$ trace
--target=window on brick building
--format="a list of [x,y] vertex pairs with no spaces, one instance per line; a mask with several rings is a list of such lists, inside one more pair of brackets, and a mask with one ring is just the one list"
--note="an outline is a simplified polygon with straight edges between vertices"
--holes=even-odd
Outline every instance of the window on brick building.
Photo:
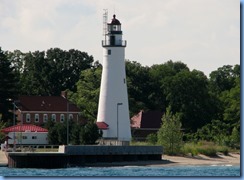
[[56,114],[52,114],[51,119],[52,117],[52,121],[56,121]]
[[60,117],[60,122],[64,122],[65,117],[64,114],[61,114]]
[[39,122],[39,114],[35,114],[35,122]]
[[43,116],[43,122],[47,122],[48,120],[48,116],[49,115],[45,114]]
[[26,114],[26,122],[30,122],[31,115],[30,114]]
[[73,114],[69,114],[69,120],[72,120],[73,118]]

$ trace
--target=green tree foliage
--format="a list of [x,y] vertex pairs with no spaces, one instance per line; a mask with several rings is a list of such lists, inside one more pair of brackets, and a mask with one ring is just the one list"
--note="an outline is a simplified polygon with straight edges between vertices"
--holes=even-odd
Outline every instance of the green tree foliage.
[[240,130],[239,132],[238,128],[234,127],[232,131],[231,138],[231,143],[232,147],[239,148],[240,148]]
[[167,87],[166,81],[167,82],[174,76],[182,71],[189,71],[189,69],[186,64],[185,64],[181,62],[174,62],[171,60],[163,64],[158,65],[154,65],[149,68],[149,86],[150,92],[148,96],[149,101],[148,108],[152,110],[159,110],[165,112],[166,108],[169,104],[166,98],[168,93],[164,91]]
[[80,144],[95,144],[99,137],[100,138],[102,135],[99,130],[96,124],[92,122],[87,123],[84,127],[83,125],[81,128],[80,133]]
[[214,120],[213,121],[214,117],[212,117],[212,121],[210,123],[206,123],[203,127],[199,129],[195,135],[196,139],[201,139],[206,140],[213,141],[221,145],[234,146],[235,142],[239,142],[233,139],[232,133],[234,132],[235,135],[238,133],[240,134],[240,65],[231,66],[227,65],[220,68],[219,67],[217,71],[213,71],[210,75],[209,86],[209,90],[215,99],[217,99],[216,104],[218,108],[216,112],[217,116],[214,116],[219,120]]
[[[75,145],[88,144],[95,144],[98,138],[102,136],[96,124],[92,122],[88,122],[88,123],[83,125],[79,123],[76,123],[71,120],[69,122],[69,144]],[[67,122],[65,119],[64,123],[55,123],[51,120],[49,120],[45,126],[48,130],[48,138],[49,144],[59,145],[66,144],[67,144]]]
[[230,140],[229,138],[230,134],[229,129],[230,129],[230,125],[223,122],[224,121],[218,120],[212,120],[211,123],[208,123],[205,125],[195,133],[195,137],[197,140],[201,140],[212,141],[220,145],[228,145]]
[[1,119],[5,122],[7,122],[10,118],[11,120],[13,116],[11,112],[8,111],[11,109],[13,109],[12,101],[15,99],[18,94],[18,76],[16,72],[15,73],[15,69],[11,64],[11,63],[7,58],[6,54],[0,49],[0,109]]
[[214,116],[215,110],[216,108],[213,99],[208,91],[208,82],[207,78],[203,73],[199,71],[194,70],[192,71],[182,71],[178,73],[174,76],[165,80],[164,85],[165,88],[164,91],[167,96],[166,97],[169,107],[170,105],[174,113],[178,112],[181,116],[182,124],[185,132],[196,132],[197,129],[201,127],[205,124],[211,121]]
[[225,90],[230,90],[234,85],[237,77],[240,77],[240,67],[239,65],[235,65],[234,67],[230,65],[224,65],[224,66],[217,69],[217,70],[210,73],[210,90],[218,95],[222,92],[227,91]]
[[0,121],[0,141],[2,143],[4,143],[5,134],[1,131],[3,129],[6,127],[6,123],[2,121]]
[[149,102],[148,101],[148,97],[151,91],[150,86],[149,72],[149,68],[148,67],[144,67],[140,64],[134,61],[133,62],[129,61],[126,61],[126,67],[127,83],[130,112],[130,116],[132,116],[137,113],[142,109],[147,110]]
[[24,68],[24,60],[23,62],[24,57],[24,53],[23,53],[19,50],[14,50],[13,52],[7,51],[5,53],[7,57],[7,58],[10,62],[12,67],[14,68],[13,70],[17,73],[18,77],[19,78],[20,78],[20,74],[23,72]]
[[165,153],[170,154],[168,155],[173,155],[178,154],[182,145],[182,139],[183,135],[181,131],[181,125],[180,118],[178,114],[175,114],[173,115],[170,109],[171,108],[167,108],[166,113],[163,115],[162,120],[162,125],[158,132],[157,136],[158,138],[158,143],[162,145],[163,145]]
[[78,105],[78,106],[81,110],[81,115],[86,119],[94,121],[96,120],[97,111],[98,107],[99,95],[100,89],[100,85],[102,69],[100,65],[97,64],[94,68],[85,70],[81,72],[80,78],[76,85],[77,85],[77,92],[73,93],[74,92],[69,92],[69,97],[71,101]]
[[20,78],[21,90],[21,94],[30,95],[60,95],[60,92],[67,89],[74,91],[76,91],[76,83],[79,79],[80,73],[83,70],[91,68],[93,61],[93,57],[84,52],[77,50],[71,49],[68,51],[62,50],[58,48],[52,48],[45,51],[37,51],[33,52],[23,53],[17,50],[13,52],[7,52],[7,56],[19,74]]
[[235,82],[235,86],[229,90],[227,90],[221,93],[220,98],[221,102],[222,101],[224,109],[223,112],[223,119],[226,123],[230,123],[232,126],[232,127],[236,126],[239,130],[240,126],[240,105],[241,107],[240,100],[240,78],[238,77]]
[[153,133],[149,134],[146,138],[146,141],[151,144],[153,145],[157,144],[158,138],[157,137],[157,133]]

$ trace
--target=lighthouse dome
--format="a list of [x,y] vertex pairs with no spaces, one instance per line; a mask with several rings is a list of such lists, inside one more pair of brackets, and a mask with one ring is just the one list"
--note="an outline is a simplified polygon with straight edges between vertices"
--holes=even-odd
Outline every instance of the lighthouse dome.
[[121,25],[120,21],[117,19],[116,20],[116,15],[113,15],[113,18],[110,24],[113,25]]

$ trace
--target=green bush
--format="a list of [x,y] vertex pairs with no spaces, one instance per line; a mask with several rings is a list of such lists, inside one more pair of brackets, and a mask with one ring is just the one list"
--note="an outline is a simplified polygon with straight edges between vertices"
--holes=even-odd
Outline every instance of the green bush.
[[198,153],[197,149],[195,144],[191,143],[188,143],[184,144],[185,145],[181,148],[181,152],[183,155],[187,155],[190,154],[192,156],[196,156]]
[[220,152],[224,154],[224,155],[228,155],[229,151],[229,148],[225,146],[218,146],[216,145],[212,142],[202,141],[200,141],[196,143],[185,143],[183,147],[181,148],[181,152],[183,155],[187,155],[191,154],[193,156],[200,154],[202,154],[208,156],[213,157],[217,156],[217,152]]
[[157,142],[157,134],[155,133],[151,133],[153,134],[149,134],[146,138],[146,141],[150,144],[155,145]]
[[229,153],[229,148],[225,146],[218,146],[217,151],[223,153],[224,155],[228,155]]
[[204,145],[204,146],[197,147],[197,151],[201,154],[203,154],[207,156],[213,157],[217,156],[217,148],[213,146],[212,148],[212,146],[208,146]]

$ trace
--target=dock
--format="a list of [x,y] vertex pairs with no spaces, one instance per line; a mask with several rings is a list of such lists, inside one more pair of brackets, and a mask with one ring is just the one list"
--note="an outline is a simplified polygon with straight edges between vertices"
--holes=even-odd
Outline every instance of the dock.
[[83,146],[59,146],[59,152],[46,152],[42,153],[38,152],[8,152],[8,167],[11,168],[58,168],[77,167],[92,166],[96,166],[100,164],[106,164],[107,166],[122,162],[125,166],[127,161],[130,165],[132,162],[145,161],[162,161],[163,147],[161,146],[109,146],[85,145]]

